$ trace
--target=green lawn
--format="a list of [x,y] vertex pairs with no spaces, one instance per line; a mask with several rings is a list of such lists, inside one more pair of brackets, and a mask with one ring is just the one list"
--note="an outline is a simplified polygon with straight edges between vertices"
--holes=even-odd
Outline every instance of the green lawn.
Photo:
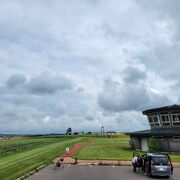
[[[129,137],[125,135],[119,135],[118,138],[114,139],[104,138],[96,138],[96,141],[88,144],[74,155],[73,156],[73,157],[77,157],[78,159],[95,160],[131,160],[132,158],[133,150],[131,148],[130,150],[129,141]],[[172,161],[180,162],[180,153],[169,153],[170,156]],[[133,152],[135,152],[139,154],[143,154],[145,152],[135,151]]]
[[40,147],[40,146],[49,144],[57,142],[61,141],[60,140],[59,138],[51,138],[53,137],[45,138],[40,137],[36,138],[19,138],[15,140],[6,141],[4,142],[0,142],[0,157],[3,156],[15,153],[20,151],[32,149],[36,147]]
[[85,141],[88,139],[86,138],[81,137],[78,137],[74,138],[38,138],[22,140],[13,141],[5,142],[0,143],[1,147],[1,148],[5,145],[11,145],[15,143],[16,145],[20,143],[21,144],[26,143],[26,145],[28,141],[33,142],[41,142],[38,147],[37,145],[32,148],[28,149],[22,149],[22,151],[12,153],[0,157],[0,179],[3,180],[14,180],[14,179],[23,175],[40,166],[44,164],[48,164],[52,162],[53,159],[64,152],[67,146],[71,147],[76,143],[80,142]]
[[180,153],[169,153],[170,157],[171,157],[171,161],[178,162],[180,162]]
[[133,152],[129,147],[129,137],[127,136],[121,136],[115,139],[103,138],[96,138],[96,141],[88,144],[82,149],[76,153],[73,157],[77,156],[78,159],[89,159],[87,160],[93,159],[97,159],[97,160],[101,159],[117,160],[130,160],[132,157],[132,152]]
[[[71,147],[75,144],[80,142],[84,142],[88,140],[88,137],[72,136],[48,136],[46,137],[38,137],[20,138],[14,141],[0,142],[0,180],[13,180],[16,178],[21,176],[42,165],[51,163],[53,159],[64,152],[67,146]],[[103,138],[99,138],[92,136],[89,137],[97,139],[93,142],[87,143],[86,146],[76,153],[73,157],[77,157],[78,159],[115,160],[131,160],[132,156],[133,150],[130,149],[129,144],[129,137],[125,135],[118,135],[118,138],[114,139]],[[172,161],[180,161],[180,153],[170,153]]]

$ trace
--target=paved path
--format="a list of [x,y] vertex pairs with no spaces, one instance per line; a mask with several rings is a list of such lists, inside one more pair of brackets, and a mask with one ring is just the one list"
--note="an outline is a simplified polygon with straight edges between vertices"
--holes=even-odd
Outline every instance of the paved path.
[[[126,166],[101,166],[83,165],[85,166],[79,165],[66,165],[64,169],[62,168],[57,169],[59,170],[54,170],[53,165],[50,165],[27,179],[28,180],[132,180],[161,179],[166,179],[164,178],[157,178],[159,177],[154,178],[146,177],[142,172],[138,173],[134,173],[132,170],[132,167]],[[175,167],[173,176],[168,179],[172,180],[180,180],[180,168],[176,168]]]

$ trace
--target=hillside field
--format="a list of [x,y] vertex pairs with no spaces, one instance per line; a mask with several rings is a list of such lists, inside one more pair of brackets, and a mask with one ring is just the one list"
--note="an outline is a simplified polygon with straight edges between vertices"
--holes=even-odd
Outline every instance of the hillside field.
[[56,157],[63,153],[64,153],[66,146],[71,147],[76,143],[84,141],[88,140],[87,139],[86,137],[67,137],[61,136],[53,137],[49,136],[51,137],[40,137],[18,138],[20,139],[10,141],[0,142],[0,179],[3,180],[13,180],[21,176],[42,165],[52,163],[52,160]]
[[[76,153],[72,157],[80,159],[95,160],[131,160],[133,151],[129,146],[129,136],[124,135],[122,134],[118,134],[118,137],[112,139],[108,138],[104,138],[98,135],[78,136],[80,135],[72,136],[46,136],[28,137],[24,137],[14,138],[9,141],[0,142],[0,180],[13,180],[29,172],[42,165],[48,164],[52,163],[52,160],[65,152],[65,147],[73,147],[74,144],[81,142],[87,142],[89,138],[93,139],[94,137],[95,141],[89,142]],[[170,153],[172,161],[180,161],[180,153]],[[144,152],[136,151],[136,153],[142,153]]]

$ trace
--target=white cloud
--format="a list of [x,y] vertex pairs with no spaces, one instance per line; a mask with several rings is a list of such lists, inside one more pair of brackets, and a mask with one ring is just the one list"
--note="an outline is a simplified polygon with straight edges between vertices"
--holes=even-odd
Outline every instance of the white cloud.
[[[180,56],[179,37],[179,1],[162,0],[154,1],[139,0],[105,1],[100,0],[92,1],[63,1],[53,0],[27,1],[7,0],[1,2],[0,11],[0,98],[1,106],[0,131],[10,133],[19,133],[64,132],[70,125],[75,130],[98,130],[103,124],[106,129],[129,130],[143,129],[148,127],[146,119],[139,116],[140,112],[147,108],[175,103],[180,103],[178,95],[180,91],[179,74],[180,65],[179,60]],[[131,122],[138,125],[131,127]],[[121,128],[122,122],[125,126]]]
[[48,93],[46,94],[50,93],[50,94],[54,93],[59,90],[65,90],[72,89],[73,85],[71,81],[67,78],[62,76],[52,75],[47,72],[44,72],[39,75],[32,78],[31,78],[27,84],[27,86],[28,90],[32,93],[39,94]]

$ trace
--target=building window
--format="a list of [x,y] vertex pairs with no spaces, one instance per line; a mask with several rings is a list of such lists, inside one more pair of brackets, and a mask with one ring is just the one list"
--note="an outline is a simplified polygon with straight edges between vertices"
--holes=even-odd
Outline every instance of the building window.
[[153,116],[149,116],[148,119],[151,127],[159,127],[160,125],[160,123],[158,115],[151,115]]
[[150,116],[149,119],[149,123],[153,123],[153,120]]
[[159,122],[158,117],[156,116],[153,117],[155,123]]
[[168,114],[161,114],[162,125],[165,126],[170,126],[170,119]]
[[180,114],[172,114],[172,119],[174,127],[175,126],[180,126]]
[[156,139],[160,140],[164,140],[164,137],[162,136],[155,136]]
[[180,121],[180,114],[173,114],[172,116],[173,122]]
[[173,140],[180,140],[180,136],[173,136]]

